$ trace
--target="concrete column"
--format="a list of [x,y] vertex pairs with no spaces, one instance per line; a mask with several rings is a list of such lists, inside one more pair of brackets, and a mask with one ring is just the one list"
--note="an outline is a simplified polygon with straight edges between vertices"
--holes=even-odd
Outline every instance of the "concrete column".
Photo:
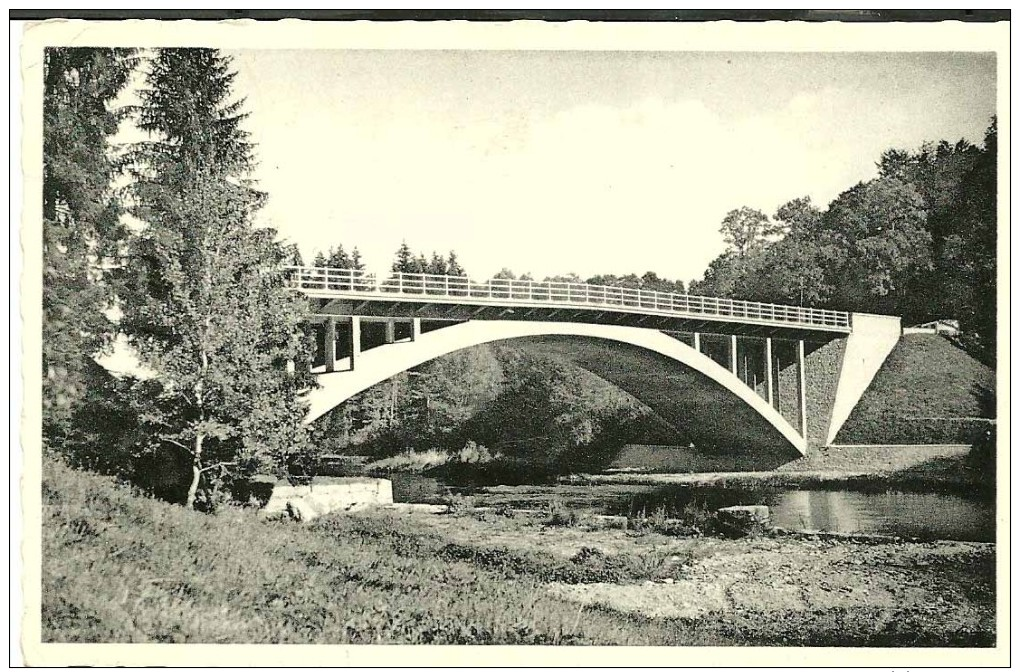
[[737,376],[737,351],[738,343],[736,335],[731,335],[730,344],[730,369],[733,374]]
[[354,370],[356,357],[361,353],[361,341],[360,332],[361,323],[359,317],[351,317],[345,330],[343,335],[344,341],[343,354],[349,357],[350,366],[348,370]]
[[775,407],[774,402],[773,379],[773,366],[772,341],[771,337],[766,337],[765,342],[766,374],[767,394],[767,400],[770,406]]
[[701,353],[700,337],[700,333],[694,332],[693,336],[694,348],[697,352]]
[[800,417],[801,433],[806,439],[807,429],[806,406],[806,384],[805,351],[804,342],[803,339],[797,341],[798,370],[799,398],[800,404]]
[[410,339],[412,342],[417,340],[421,333],[421,318],[415,317],[411,321],[411,332]]
[[337,358],[336,354],[336,327],[335,318],[327,317],[325,324],[324,352],[325,354],[325,372],[330,373],[335,371],[336,362]]
[[385,323],[385,343],[390,344],[394,343],[396,339],[395,336],[395,320],[387,320]]
[[351,316],[350,343],[350,370],[354,370],[356,360],[361,352],[361,319],[357,316]]

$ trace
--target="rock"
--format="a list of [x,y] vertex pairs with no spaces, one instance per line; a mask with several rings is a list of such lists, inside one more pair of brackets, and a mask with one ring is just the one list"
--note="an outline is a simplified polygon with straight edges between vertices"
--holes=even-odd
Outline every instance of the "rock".
[[744,533],[763,528],[768,527],[771,519],[769,507],[762,505],[746,505],[725,507],[718,510],[718,518],[720,523],[733,530]]

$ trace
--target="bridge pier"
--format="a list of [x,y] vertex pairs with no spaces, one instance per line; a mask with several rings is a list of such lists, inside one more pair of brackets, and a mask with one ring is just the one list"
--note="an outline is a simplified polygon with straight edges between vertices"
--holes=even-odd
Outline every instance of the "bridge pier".
[[385,323],[385,335],[384,340],[386,344],[390,344],[395,343],[396,339],[395,320],[387,320]]
[[335,371],[337,356],[336,347],[337,343],[336,320],[332,317],[328,317],[325,322],[324,346],[325,368],[326,373],[331,373]]
[[411,326],[410,341],[412,342],[417,341],[421,334],[421,318],[417,317],[413,317],[411,320]]
[[353,315],[350,319],[350,329],[346,331],[347,341],[345,351],[350,353],[350,370],[354,371],[356,364],[356,360],[360,358],[361,350],[361,318]]
[[803,338],[797,341],[797,356],[798,360],[797,364],[799,391],[799,399],[800,403],[799,412],[800,426],[801,436],[807,438],[806,380],[805,355],[805,347]]
[[766,376],[767,396],[767,400],[771,408],[776,408],[775,402],[774,385],[773,366],[772,337],[766,337],[765,342]]

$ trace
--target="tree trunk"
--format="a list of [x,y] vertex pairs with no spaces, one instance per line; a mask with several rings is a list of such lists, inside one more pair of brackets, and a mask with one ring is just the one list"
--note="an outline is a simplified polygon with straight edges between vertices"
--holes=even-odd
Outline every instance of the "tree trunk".
[[198,487],[201,477],[202,470],[201,466],[202,444],[204,439],[204,435],[198,434],[195,439],[195,446],[192,465],[193,474],[191,483],[187,494],[186,507],[190,509],[194,508],[195,501]]

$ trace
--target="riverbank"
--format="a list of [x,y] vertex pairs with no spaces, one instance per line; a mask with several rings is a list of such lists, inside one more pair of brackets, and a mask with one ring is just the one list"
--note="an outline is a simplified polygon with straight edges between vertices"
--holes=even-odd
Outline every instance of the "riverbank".
[[496,505],[480,510],[464,499],[443,516],[410,509],[327,516],[307,525],[259,520],[254,510],[229,507],[217,515],[200,514],[140,496],[107,479],[48,462],[44,465],[42,628],[45,641],[91,642],[566,644],[872,646],[992,646],[995,639],[995,552],[992,543],[867,541],[767,535],[737,539],[708,536],[675,536],[686,533],[654,519],[624,526],[557,507],[529,514]]
[[995,477],[970,458],[970,446],[953,444],[925,446],[835,446],[813,450],[811,455],[789,463],[771,471],[743,471],[700,473],[654,473],[637,470],[622,470],[610,473],[561,476],[558,482],[573,484],[684,485],[696,486],[734,484],[749,484],[782,488],[835,488],[868,491],[892,489],[939,493],[960,493],[985,499],[995,499]]

